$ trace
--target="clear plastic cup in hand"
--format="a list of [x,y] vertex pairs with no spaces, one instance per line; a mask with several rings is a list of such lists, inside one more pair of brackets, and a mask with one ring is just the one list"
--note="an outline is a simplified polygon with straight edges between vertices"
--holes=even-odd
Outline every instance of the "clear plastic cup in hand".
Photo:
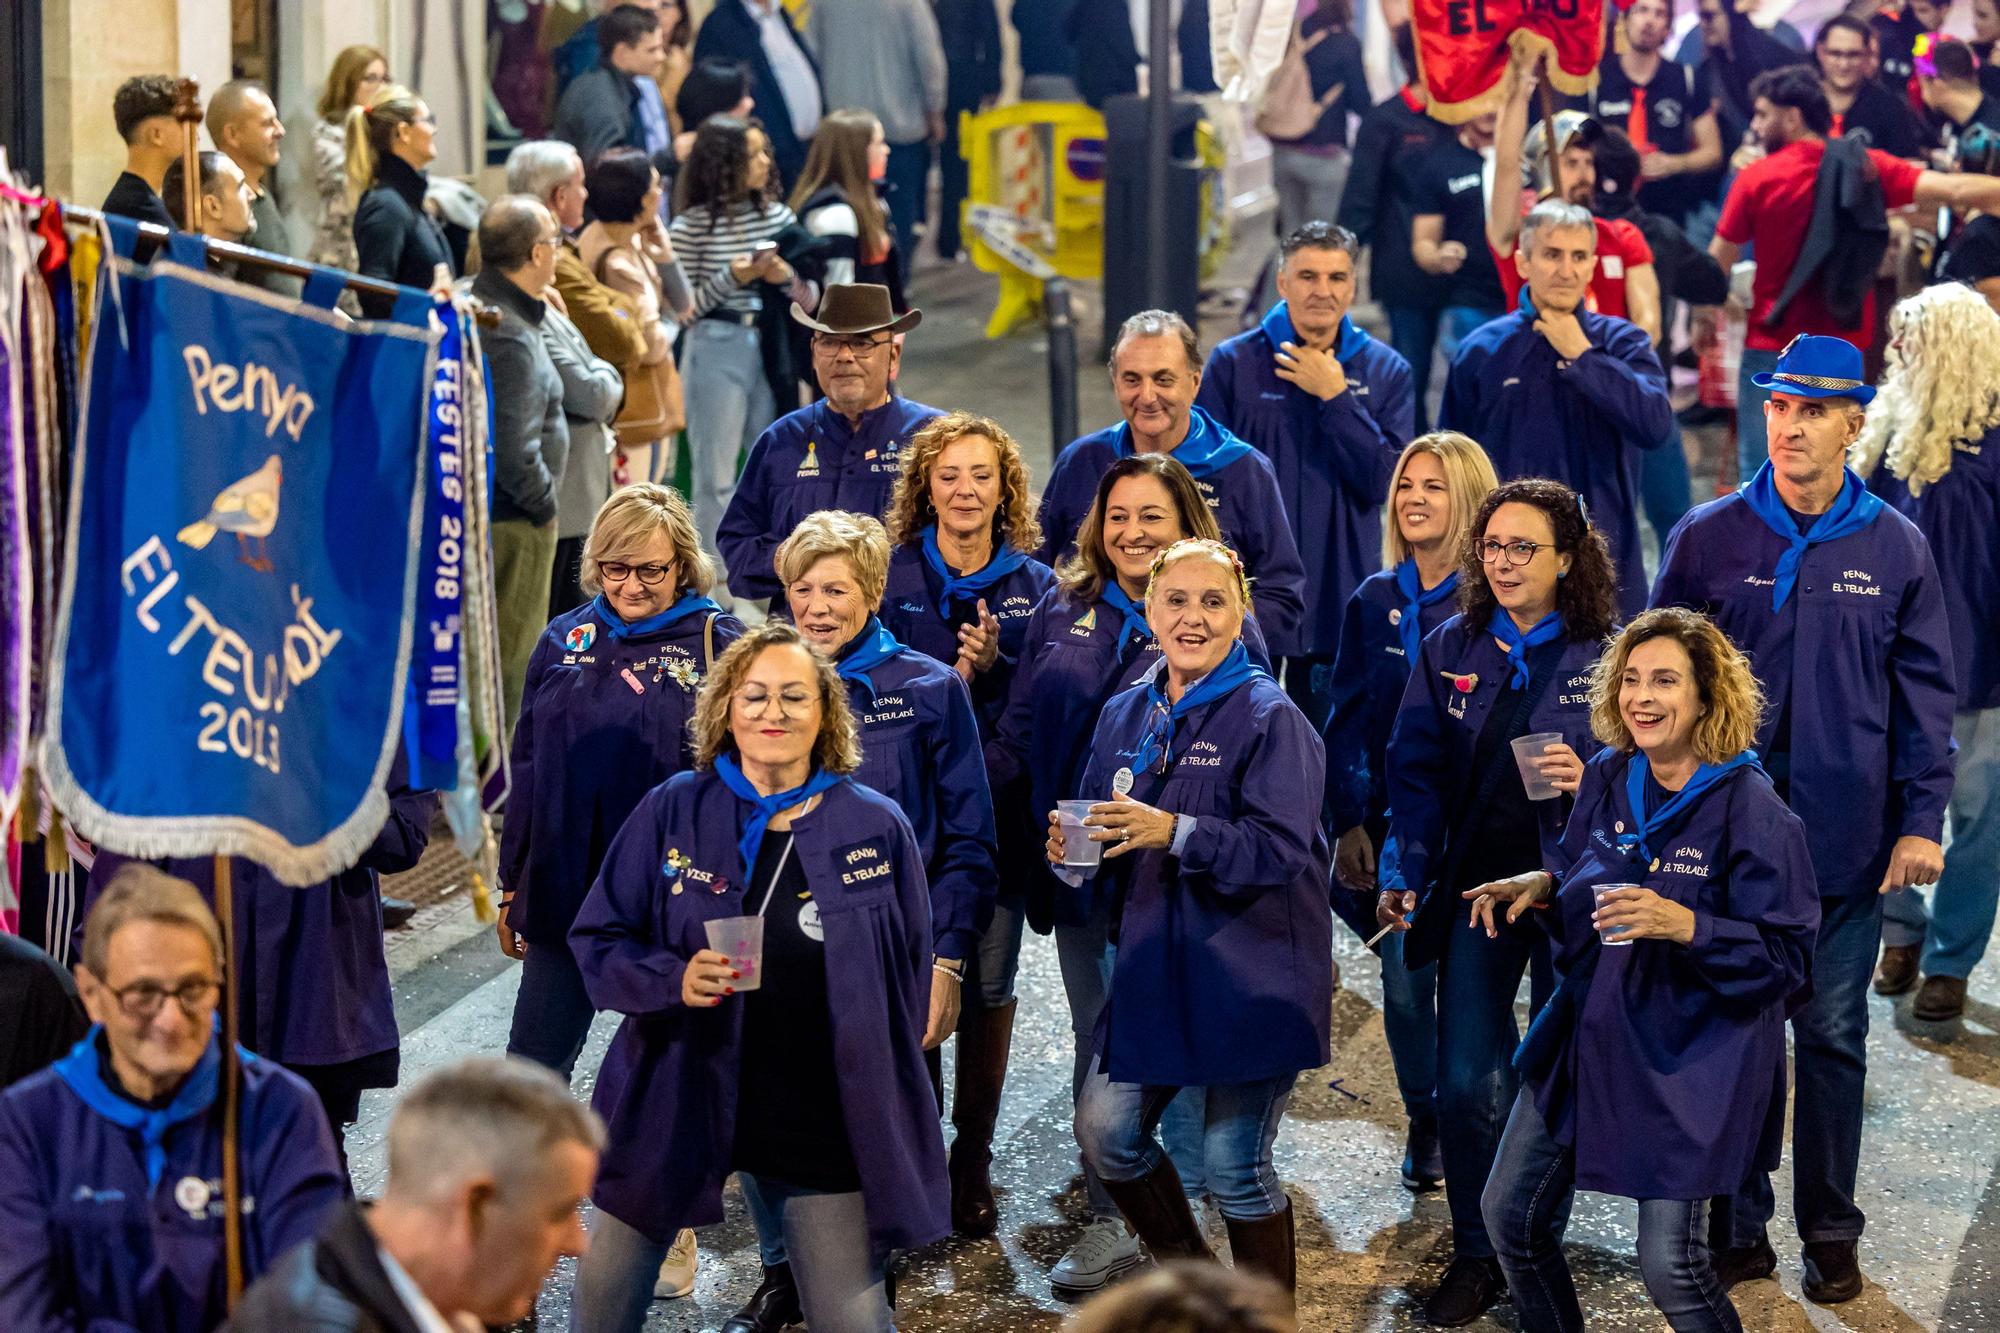
[[1101,861],[1103,844],[1089,839],[1090,829],[1083,823],[1095,801],[1086,799],[1057,801],[1058,823],[1064,838],[1064,852],[1062,864],[1066,867],[1084,869],[1097,867]]
[[1564,738],[1560,732],[1544,732],[1521,736],[1511,742],[1527,798],[1532,801],[1551,799],[1559,795],[1559,789],[1536,767],[1536,762],[1543,758],[1545,747],[1563,742]]
[[[1628,946],[1634,942],[1631,938],[1620,937],[1626,927],[1617,928],[1599,928],[1598,933],[1602,944],[1607,947]],[[1637,888],[1641,886],[1628,883],[1597,884],[1594,889],[1594,899],[1596,907],[1600,909],[1604,906],[1606,894],[1617,890]]]
[[732,985],[739,992],[760,989],[763,948],[763,918],[759,916],[743,916],[708,920],[704,923],[710,948],[722,954],[740,975]]

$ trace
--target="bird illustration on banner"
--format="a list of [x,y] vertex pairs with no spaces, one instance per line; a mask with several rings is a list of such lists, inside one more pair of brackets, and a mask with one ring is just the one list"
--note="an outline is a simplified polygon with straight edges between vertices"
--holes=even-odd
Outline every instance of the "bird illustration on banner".
[[[177,540],[195,550],[205,549],[220,530],[236,534],[241,561],[259,572],[272,572],[265,540],[274,531],[279,514],[279,493],[283,478],[281,458],[273,453],[258,470],[230,485],[217,495],[203,518],[179,530]],[[257,541],[256,555],[250,555],[250,540]]]

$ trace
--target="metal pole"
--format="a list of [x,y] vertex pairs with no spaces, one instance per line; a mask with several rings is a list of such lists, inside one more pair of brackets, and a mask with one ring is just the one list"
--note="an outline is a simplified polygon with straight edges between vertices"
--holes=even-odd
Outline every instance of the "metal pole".
[[1148,118],[1146,183],[1148,195],[1147,227],[1144,242],[1147,246],[1147,306],[1165,309],[1171,301],[1169,184],[1172,150],[1173,108],[1172,64],[1174,44],[1171,0],[1151,0],[1148,54]]
[[1050,415],[1053,451],[1057,453],[1078,436],[1078,380],[1076,330],[1072,310],[1071,293],[1066,280],[1054,276],[1044,281],[1044,307],[1048,341],[1047,356],[1050,402]]

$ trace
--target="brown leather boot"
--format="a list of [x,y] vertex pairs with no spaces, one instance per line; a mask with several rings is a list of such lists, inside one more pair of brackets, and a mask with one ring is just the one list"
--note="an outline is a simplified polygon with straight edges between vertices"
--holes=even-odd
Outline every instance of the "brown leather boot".
[[1296,1290],[1296,1248],[1293,1210],[1288,1199],[1282,1212],[1265,1217],[1246,1220],[1224,1217],[1236,1266],[1240,1269],[1258,1272],[1273,1278],[1294,1298]]
[[950,1151],[948,1169],[951,1193],[951,1218],[953,1231],[969,1237],[987,1237],[997,1232],[998,1214],[989,1174],[993,1140],[1009,1056],[1017,1002],[1011,999],[1002,1006],[963,1008],[957,1032],[957,1050],[951,1118],[956,1132]]
[[1885,946],[1873,980],[1873,988],[1879,994],[1885,996],[1900,996],[1913,988],[1918,980],[1921,951],[1921,946]]
[[1158,1166],[1148,1175],[1134,1181],[1103,1181],[1110,1196],[1159,1263],[1176,1258],[1215,1259],[1191,1211],[1176,1169],[1163,1153]]

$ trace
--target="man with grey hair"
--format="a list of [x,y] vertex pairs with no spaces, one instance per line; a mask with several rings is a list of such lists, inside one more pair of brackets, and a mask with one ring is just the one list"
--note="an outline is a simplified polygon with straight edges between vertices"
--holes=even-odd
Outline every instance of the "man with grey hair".
[[389,1176],[381,1198],[369,1207],[348,1202],[243,1296],[228,1327],[247,1331],[306,1326],[319,1330],[461,1330],[465,1333],[514,1323],[532,1314],[539,1289],[558,1258],[583,1254],[588,1242],[578,1212],[594,1178],[605,1135],[602,1123],[555,1075],[525,1060],[474,1056],[429,1074],[399,1103],[388,1128]]
[[1044,490],[1039,516],[1045,539],[1039,557],[1051,565],[1073,553],[1078,527],[1091,507],[1100,478],[1116,459],[1138,453],[1168,453],[1188,468],[1221,527],[1224,541],[1236,551],[1255,584],[1257,617],[1273,659],[1301,654],[1304,641],[1305,574],[1275,471],[1270,460],[1194,404],[1204,376],[1197,334],[1178,313],[1150,309],[1130,317],[1121,328],[1109,361],[1112,384],[1125,420],[1071,442],[1057,457]]
[[1551,199],[1535,206],[1523,223],[1513,262],[1524,284],[1518,308],[1478,328],[1462,343],[1449,371],[1438,427],[1464,431],[1483,443],[1503,481],[1526,476],[1548,476],[1569,485],[1585,501],[1590,522],[1603,534],[1619,573],[1621,613],[1628,618],[1644,608],[1648,591],[1637,519],[1639,454],[1676,440],[1665,375],[1646,332],[1628,321],[1588,310],[1584,302],[1596,265],[1597,230],[1591,213],[1577,205]]
[[[273,175],[281,157],[281,144],[286,132],[271,98],[260,84],[252,80],[236,80],[223,84],[211,97],[206,113],[207,131],[216,148],[235,162],[251,192],[252,234],[257,248],[285,256],[293,254],[283,213],[272,192]],[[302,278],[252,265],[236,273],[237,280],[295,299],[302,293]]]
[[508,192],[543,201],[563,232],[555,258],[554,285],[561,307],[551,307],[543,335],[564,382],[572,446],[559,494],[558,532],[549,613],[552,617],[583,603],[580,587],[582,544],[598,507],[611,492],[611,453],[617,442],[608,424],[616,418],[624,397],[623,368],[639,366],[647,350],[647,327],[637,299],[600,281],[583,260],[574,236],[582,228],[588,193],[582,159],[574,147],[554,139],[520,143],[508,154],[506,170]]
[[[223,979],[222,940],[215,918],[194,885],[149,866],[129,863],[112,876],[86,921],[77,984],[93,1026],[62,1060],[0,1093],[0,1330],[209,1328],[224,1319],[222,1050],[214,1022]],[[239,1202],[248,1275],[254,1278],[317,1230],[345,1192],[345,1181],[320,1103],[305,1082],[276,1064],[239,1051]]]
[[505,723],[510,736],[520,704],[528,658],[545,624],[557,536],[558,499],[569,450],[563,381],[541,338],[561,242],[561,230],[546,204],[524,195],[506,194],[487,207],[477,231],[482,266],[471,287],[473,295],[501,312],[501,323],[482,338],[493,402],[494,482],[492,535]]

